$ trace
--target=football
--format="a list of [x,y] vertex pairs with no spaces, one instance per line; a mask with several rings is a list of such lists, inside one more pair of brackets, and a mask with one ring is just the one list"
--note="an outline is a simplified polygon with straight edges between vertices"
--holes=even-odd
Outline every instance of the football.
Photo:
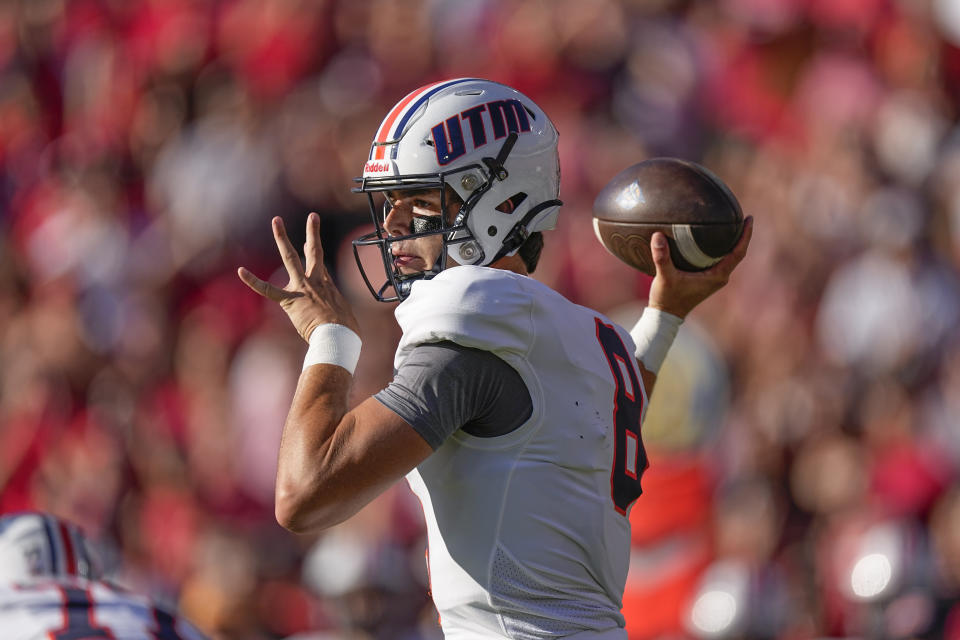
[[626,168],[609,181],[596,197],[593,207],[593,222],[596,235],[606,249],[624,262],[649,275],[655,275],[655,268],[650,249],[650,240],[654,232],[661,231],[667,236],[672,262],[679,270],[690,271],[705,270],[720,261],[736,244],[743,230],[744,220],[739,202],[724,182],[710,171],[697,163],[675,158],[661,157],[646,160]]

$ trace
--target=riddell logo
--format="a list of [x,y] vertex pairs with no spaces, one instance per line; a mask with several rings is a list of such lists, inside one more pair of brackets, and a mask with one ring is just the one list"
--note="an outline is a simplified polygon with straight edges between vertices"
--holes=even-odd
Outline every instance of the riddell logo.
[[370,161],[365,164],[364,169],[364,173],[373,173],[386,172],[391,170],[391,164],[388,162]]

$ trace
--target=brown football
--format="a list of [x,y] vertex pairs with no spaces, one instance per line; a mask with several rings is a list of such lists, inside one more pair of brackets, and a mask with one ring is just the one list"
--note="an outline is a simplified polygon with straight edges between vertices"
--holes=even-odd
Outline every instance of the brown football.
[[667,236],[673,263],[679,270],[698,271],[709,268],[733,249],[742,233],[744,220],[740,204],[726,184],[710,171],[697,163],[675,158],[661,157],[647,160],[631,166],[617,174],[597,195],[593,208],[595,234],[606,249],[621,260],[649,275],[656,274],[650,250],[650,239],[654,232],[661,231]]

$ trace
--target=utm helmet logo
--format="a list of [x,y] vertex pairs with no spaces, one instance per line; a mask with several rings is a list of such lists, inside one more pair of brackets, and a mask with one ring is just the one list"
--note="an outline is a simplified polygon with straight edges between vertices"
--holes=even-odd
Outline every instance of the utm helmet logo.
[[509,133],[514,132],[519,134],[531,131],[529,115],[525,107],[516,99],[507,99],[488,102],[468,109],[437,124],[431,128],[433,142],[439,166],[447,165],[467,153],[467,143],[462,122],[466,122],[470,132],[470,139],[474,151],[488,143],[488,133],[492,132],[494,140],[502,139]]

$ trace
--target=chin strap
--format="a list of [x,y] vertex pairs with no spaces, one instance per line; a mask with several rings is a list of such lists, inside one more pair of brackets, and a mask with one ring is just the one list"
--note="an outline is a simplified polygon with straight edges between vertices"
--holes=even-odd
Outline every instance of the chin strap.
[[529,210],[524,217],[513,226],[504,239],[501,247],[494,258],[491,263],[517,250],[530,237],[530,232],[527,227],[540,213],[549,208],[557,206],[562,206],[563,202],[558,199],[552,199],[536,205]]
[[493,176],[502,181],[506,179],[509,175],[504,165],[518,138],[517,132],[511,132],[507,137],[496,158],[483,157],[482,160]]

